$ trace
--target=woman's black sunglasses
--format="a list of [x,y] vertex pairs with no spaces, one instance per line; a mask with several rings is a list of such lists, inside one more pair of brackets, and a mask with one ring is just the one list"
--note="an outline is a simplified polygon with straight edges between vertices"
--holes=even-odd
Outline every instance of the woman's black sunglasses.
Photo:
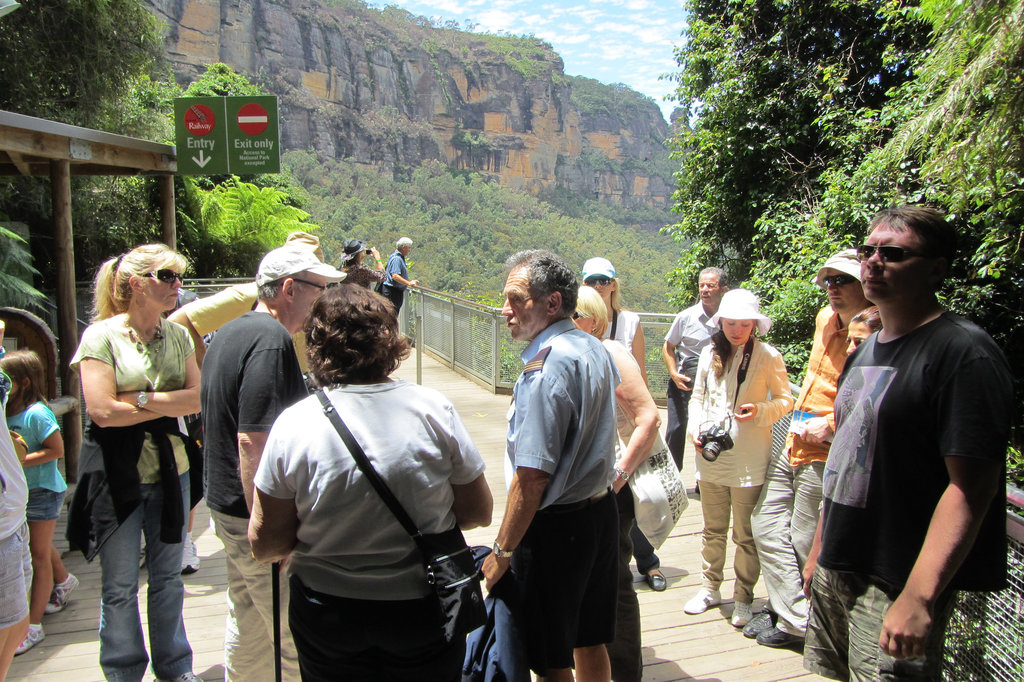
[[857,247],[857,253],[859,260],[864,261],[868,260],[877,252],[882,262],[902,262],[906,257],[920,256],[921,254],[896,246],[876,246],[867,244],[863,244]]
[[609,285],[613,280],[609,278],[605,277],[594,277],[587,279],[584,283],[589,286],[596,287],[601,287]]
[[172,284],[176,281],[183,281],[183,275],[170,269],[160,269],[150,273],[150,276],[164,283]]

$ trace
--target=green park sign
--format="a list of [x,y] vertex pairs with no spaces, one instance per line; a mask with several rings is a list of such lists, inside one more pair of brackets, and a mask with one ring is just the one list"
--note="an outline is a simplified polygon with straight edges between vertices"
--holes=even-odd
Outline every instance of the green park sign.
[[280,158],[277,98],[273,96],[231,96],[227,97],[198,97],[178,98],[174,99],[174,114],[178,175],[207,175],[226,174],[245,175],[280,172]]

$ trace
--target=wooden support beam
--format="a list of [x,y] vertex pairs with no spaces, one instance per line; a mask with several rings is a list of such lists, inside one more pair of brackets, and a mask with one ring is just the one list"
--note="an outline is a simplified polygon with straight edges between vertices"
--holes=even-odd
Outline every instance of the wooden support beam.
[[12,163],[17,169],[20,174],[24,176],[30,176],[32,173],[29,165],[23,155],[15,152],[7,153]]
[[[53,232],[56,259],[59,354],[59,370],[62,382],[62,394],[80,396],[80,382],[78,373],[67,366],[78,346],[77,313],[71,203],[70,162],[66,159],[51,161],[51,193],[53,220]],[[82,436],[80,419],[67,419],[64,424],[65,460],[68,482],[77,481],[79,452]]]
[[174,175],[164,175],[158,177],[160,189],[160,205],[163,242],[171,249],[176,249],[176,236],[174,182]]

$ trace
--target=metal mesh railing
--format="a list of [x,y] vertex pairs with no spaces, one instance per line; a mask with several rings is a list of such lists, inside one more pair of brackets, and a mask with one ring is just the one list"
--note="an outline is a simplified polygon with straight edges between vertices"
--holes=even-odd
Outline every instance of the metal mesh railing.
[[[945,638],[943,661],[943,679],[953,681],[1004,681],[1024,679],[1024,582],[1024,519],[1012,512],[1008,512],[1008,587],[998,592],[961,592],[958,596]],[[1019,511],[1020,505],[1012,503]]]

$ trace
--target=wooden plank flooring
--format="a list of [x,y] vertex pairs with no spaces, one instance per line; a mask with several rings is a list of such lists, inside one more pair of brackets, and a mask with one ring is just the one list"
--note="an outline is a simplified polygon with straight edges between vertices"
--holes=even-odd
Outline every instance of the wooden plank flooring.
[[[684,603],[700,584],[700,501],[694,498],[670,538],[658,552],[670,586],[664,593],[654,593],[642,582],[636,583],[643,618],[644,682],[687,680],[761,682],[765,681],[825,679],[805,672],[799,652],[769,649],[743,637],[727,620],[732,608],[729,603],[698,616],[688,616],[681,611]],[[65,612],[44,617],[46,639],[24,655],[16,657],[7,679],[47,682],[90,682],[104,679],[98,665],[97,628],[99,592],[99,563],[87,564],[79,553],[65,553],[66,566],[82,580]],[[226,574],[222,546],[210,529],[207,509],[201,504],[193,532],[203,562],[198,573],[184,578],[186,589],[185,612],[187,634],[194,651],[194,671],[205,680],[223,680],[222,647],[226,608],[225,601]],[[423,384],[442,391],[453,401],[488,464],[487,476],[496,500],[493,527],[467,532],[469,543],[490,545],[505,507],[503,464],[505,417],[511,397],[494,395],[425,355],[422,368]],[[416,356],[411,357],[396,374],[405,380],[416,381]],[[723,594],[731,594],[732,547],[730,543]],[[693,460],[691,451],[684,462],[684,479],[693,487]],[[755,611],[763,604],[765,593],[760,582],[756,590]],[[58,546],[66,550],[62,526],[58,531]],[[145,610],[145,587],[143,583],[140,602]]]

